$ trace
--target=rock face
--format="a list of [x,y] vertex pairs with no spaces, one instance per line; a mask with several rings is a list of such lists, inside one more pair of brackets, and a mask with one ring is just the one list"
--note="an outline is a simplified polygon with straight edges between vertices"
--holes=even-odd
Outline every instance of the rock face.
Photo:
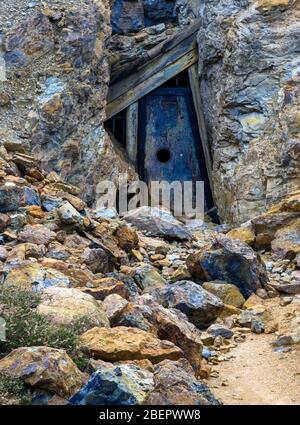
[[[0,24],[2,31],[0,57],[4,59],[6,67],[6,81],[0,81],[0,97],[8,100],[0,115],[1,142],[8,146],[16,146],[18,150],[30,148],[42,159],[43,168],[60,172],[62,177],[75,185],[90,204],[96,197],[96,186],[103,176],[117,178],[120,172],[135,174],[133,168],[123,159],[123,155],[105,132],[103,125],[109,76],[109,67],[105,49],[107,40],[111,33],[110,26],[110,0],[97,0],[93,1],[49,0],[46,5],[34,1],[30,7],[22,1],[17,4],[0,3]],[[5,209],[12,208],[12,204],[19,202],[19,196],[15,191]],[[2,198],[1,194],[0,199],[0,213]]]
[[107,366],[99,369],[92,375],[87,385],[71,398],[69,402],[73,405],[131,405],[142,404],[148,392],[152,390],[154,386],[153,374],[133,364],[127,364],[115,366],[111,364],[107,364]]
[[172,343],[168,341],[161,341],[151,334],[140,329],[130,328],[120,326],[111,329],[99,328],[94,328],[81,335],[80,344],[83,348],[88,349],[94,358],[109,361],[136,360],[148,359],[153,363],[157,363],[165,359],[176,360],[184,356],[182,351]]
[[211,245],[205,247],[196,253],[189,256],[187,260],[187,265],[190,272],[194,277],[204,281],[219,280],[226,282],[230,282],[236,285],[240,290],[244,297],[248,297],[258,289],[263,287],[268,281],[267,273],[266,269],[259,256],[247,245],[240,241],[225,237],[220,235],[216,237]]
[[204,289],[199,285],[191,281],[180,281],[173,284],[169,285],[164,289],[158,290],[154,292],[154,295],[163,306],[170,308],[175,308],[183,312],[194,325],[200,328],[207,326],[214,320],[215,320],[222,311],[223,305],[222,301],[217,297]]
[[264,211],[273,203],[300,187],[299,174],[300,170],[299,151],[299,74],[296,67],[299,60],[298,37],[295,33],[295,27],[300,17],[300,3],[291,1],[267,1],[231,0],[224,2],[217,0],[201,1],[201,27],[198,38],[200,62],[201,92],[206,122],[214,160],[214,195],[221,217],[225,222],[236,224],[242,223]]
[[83,374],[79,370],[64,350],[59,350],[46,347],[27,347],[14,350],[7,356],[0,360],[0,373],[13,378],[20,378],[27,384],[35,388],[48,390],[62,397],[67,398],[80,389],[84,382]]

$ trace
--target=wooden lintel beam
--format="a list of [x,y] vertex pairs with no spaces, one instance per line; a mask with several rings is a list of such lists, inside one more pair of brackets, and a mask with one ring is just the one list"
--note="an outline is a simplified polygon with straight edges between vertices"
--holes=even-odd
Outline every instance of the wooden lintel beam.
[[189,50],[182,55],[176,55],[176,57],[172,56],[164,55],[157,59],[152,66],[144,70],[144,78],[132,78],[129,82],[127,78],[123,83],[124,86],[119,96],[114,95],[114,100],[111,100],[112,96],[110,96],[106,111],[106,119],[110,118],[140,99],[170,79],[191,66],[197,62],[198,58],[198,52],[195,45],[195,39],[194,43]]

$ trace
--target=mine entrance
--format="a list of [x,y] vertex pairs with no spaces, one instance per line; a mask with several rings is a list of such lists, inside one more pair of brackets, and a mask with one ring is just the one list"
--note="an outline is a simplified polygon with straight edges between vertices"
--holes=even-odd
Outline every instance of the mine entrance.
[[[119,142],[125,147],[136,167],[142,180],[148,183],[152,181],[166,181],[170,183],[177,181],[183,182],[188,181],[204,181],[206,210],[212,208],[213,203],[202,144],[197,123],[197,118],[187,71],[184,71],[168,81],[138,101],[135,116],[128,114],[123,110],[107,121],[107,127]],[[132,145],[132,140],[129,134],[132,123],[126,120],[137,121],[137,137],[135,153]]]
[[201,103],[197,64],[198,54],[195,38],[198,28],[198,23],[149,51],[146,56],[137,59],[136,63],[123,70],[121,74],[113,75],[108,97],[106,126],[126,149],[130,160],[134,163],[142,180],[148,183],[152,181],[204,181],[205,193],[205,208],[209,211],[213,206],[213,200],[211,190],[212,167],[210,147],[207,138]]

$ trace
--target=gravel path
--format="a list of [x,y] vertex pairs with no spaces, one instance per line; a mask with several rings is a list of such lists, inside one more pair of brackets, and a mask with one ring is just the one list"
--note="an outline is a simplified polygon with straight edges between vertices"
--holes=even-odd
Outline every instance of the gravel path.
[[287,353],[277,353],[273,351],[270,342],[275,337],[271,335],[252,335],[247,335],[246,341],[240,344],[230,352],[236,357],[213,368],[219,372],[219,377],[214,379],[210,378],[210,385],[216,397],[226,405],[300,405],[300,352],[299,348]]

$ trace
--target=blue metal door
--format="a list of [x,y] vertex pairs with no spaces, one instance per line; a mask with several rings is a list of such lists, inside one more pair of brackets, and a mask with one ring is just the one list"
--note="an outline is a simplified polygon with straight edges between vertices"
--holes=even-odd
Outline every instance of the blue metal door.
[[152,92],[140,101],[139,120],[139,172],[144,181],[148,182],[164,180],[170,182],[175,181],[205,181],[206,190],[209,190],[208,179],[205,164],[191,92],[190,88],[161,88]]

